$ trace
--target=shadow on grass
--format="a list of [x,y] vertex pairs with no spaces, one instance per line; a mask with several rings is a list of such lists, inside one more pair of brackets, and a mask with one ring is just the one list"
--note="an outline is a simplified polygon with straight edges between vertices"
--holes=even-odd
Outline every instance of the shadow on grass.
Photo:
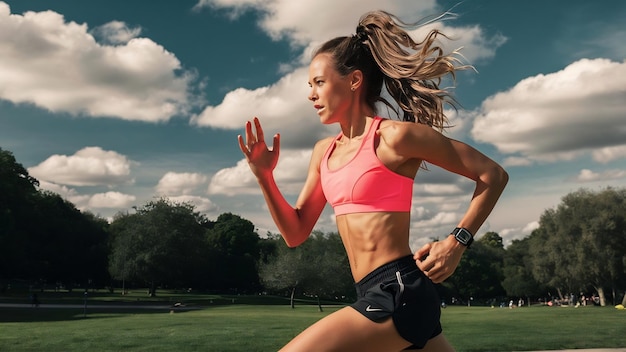
[[122,308],[88,308],[86,311],[82,308],[3,308],[0,308],[0,323],[48,322],[81,320],[86,319],[102,319],[127,315],[135,315],[140,314],[144,315],[151,314],[178,314],[187,312],[194,309],[174,308],[144,309]]

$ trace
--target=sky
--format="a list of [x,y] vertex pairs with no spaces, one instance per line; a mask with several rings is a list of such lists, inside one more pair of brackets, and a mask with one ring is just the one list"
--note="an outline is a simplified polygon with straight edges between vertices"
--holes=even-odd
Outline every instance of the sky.
[[[454,127],[445,132],[447,136],[464,141],[503,165],[511,178],[498,204],[476,236],[495,230],[507,245],[530,234],[537,226],[542,213],[559,205],[563,196],[583,188],[594,191],[626,187],[626,4],[620,0],[585,1],[495,0],[436,1],[319,0],[312,2],[285,0],[134,0],[0,0],[0,148],[10,152],[40,183],[40,188],[57,193],[80,208],[108,219],[166,196],[170,201],[191,203],[211,220],[228,211],[253,222],[259,234],[277,233],[256,181],[238,147],[237,139],[246,121],[259,116],[270,145],[272,134],[281,133],[280,160],[274,175],[286,199],[294,204],[305,178],[312,147],[317,140],[338,133],[338,125],[323,126],[307,98],[310,52],[332,37],[354,34],[360,15],[381,8],[409,23],[448,11],[452,13],[447,20],[410,31],[417,40],[434,25],[451,38],[440,43],[447,51],[460,48],[466,62],[476,69],[460,73],[450,87],[462,108],[446,111]],[[443,238],[458,224],[472,196],[473,182],[430,165],[428,171],[422,170],[416,176],[412,209],[411,245],[414,249],[433,238]],[[324,232],[336,231],[332,209],[327,205],[315,228]],[[380,115],[395,118],[381,108]]]

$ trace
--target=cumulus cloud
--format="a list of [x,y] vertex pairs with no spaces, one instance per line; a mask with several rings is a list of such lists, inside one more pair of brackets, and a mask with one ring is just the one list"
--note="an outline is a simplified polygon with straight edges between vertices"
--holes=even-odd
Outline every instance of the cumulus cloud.
[[428,231],[428,235],[435,235],[438,229],[445,228],[444,232],[441,234],[446,234],[450,232],[455,226],[459,220],[459,214],[456,212],[437,212],[433,217],[426,219],[412,222],[412,230],[416,230],[423,235],[427,234],[423,231]]
[[[303,49],[300,62],[287,64],[282,67],[286,73],[279,81],[271,85],[254,89],[239,88],[228,93],[219,105],[206,107],[203,111],[192,118],[192,124],[229,129],[241,129],[246,121],[255,116],[260,118],[265,129],[272,132],[270,136],[277,131],[282,132],[284,147],[297,149],[312,145],[316,140],[329,134],[329,128],[320,124],[311,103],[307,100],[308,90],[308,62],[311,51],[324,40],[341,35],[349,35],[353,33],[359,18],[366,11],[382,8],[379,1],[344,1],[339,3],[332,1],[309,3],[301,3],[285,0],[274,1],[236,0],[200,0],[195,8],[208,7],[233,10],[234,16],[251,9],[261,13],[260,27],[272,37],[276,39],[286,39],[296,46]],[[417,38],[423,37],[427,31],[435,26],[454,37],[454,41],[441,41],[448,52],[462,46],[464,55],[470,62],[491,58],[497,48],[504,43],[505,38],[501,36],[488,37],[480,27],[476,26],[465,28],[446,27],[442,22],[435,25],[428,25],[412,32]],[[382,9],[401,15],[405,21],[410,22],[446,10],[438,8],[435,1],[394,1],[383,4]]]
[[436,1],[428,0],[416,2],[411,0],[404,0],[382,3],[376,0],[346,1],[321,0],[314,2],[296,2],[288,0],[267,1],[259,0],[199,0],[195,8],[208,7],[226,9],[230,11],[233,16],[238,16],[248,10],[254,10],[261,13],[259,25],[269,36],[277,40],[286,38],[295,45],[305,45],[320,38],[327,38],[354,33],[356,25],[361,14],[370,10],[381,9],[400,14],[410,22],[442,10],[436,8]]
[[273,85],[252,90],[241,88],[232,91],[226,94],[221,104],[214,106],[208,106],[198,115],[192,117],[192,123],[201,126],[230,129],[243,129],[245,122],[255,117],[259,117],[266,136],[266,142],[271,145],[273,134],[281,133],[281,147],[293,148],[310,147],[319,139],[328,135],[330,128],[321,124],[311,102],[307,100],[308,90],[308,68],[301,68],[286,75]]
[[55,193],[59,195],[63,198],[73,203],[80,209],[82,205],[86,204],[89,199],[89,195],[82,195],[77,192],[76,189],[43,180],[40,180],[39,189],[49,191]]
[[59,195],[76,206],[76,208],[82,211],[86,210],[103,209],[122,209],[131,207],[136,198],[134,195],[125,194],[120,192],[115,192],[111,191],[103,193],[89,194],[80,194],[76,189],[46,181],[41,181],[39,187],[40,189],[50,191]]
[[83,116],[101,116],[153,122],[167,120],[176,115],[186,113],[197,99],[191,93],[196,74],[184,70],[176,57],[160,45],[147,38],[136,38],[141,29],[131,29],[121,22],[113,22],[94,30],[110,42],[115,42],[115,46],[98,43],[88,31],[88,25],[71,22],[66,22],[63,16],[53,11],[26,12],[22,15],[11,13],[8,3],[0,2],[0,98],[17,104],[26,103],[57,113],[63,112]]
[[210,199],[204,197],[189,195],[181,195],[177,196],[172,196],[168,197],[169,200],[176,203],[183,203],[190,204],[194,205],[196,211],[203,213],[210,213],[215,212],[219,209],[217,205],[213,203]]
[[130,174],[130,170],[132,162],[125,156],[113,151],[106,151],[98,147],[87,147],[78,151],[73,155],[69,156],[63,155],[53,155],[38,165],[28,169],[29,174],[40,180],[46,181],[62,185],[81,186],[88,186],[105,185],[111,187],[118,185],[132,183],[134,182]]
[[156,187],[157,193],[167,196],[180,195],[189,195],[195,192],[198,188],[200,186],[204,185],[208,180],[207,176],[197,173],[182,173],[168,172],[160,179]]
[[603,148],[593,151],[592,155],[594,160],[600,163],[605,164],[613,161],[619,159],[626,159],[626,145],[622,145],[620,146]]
[[507,228],[502,230],[498,233],[503,239],[503,243],[505,247],[511,244],[515,240],[520,240],[529,236],[533,231],[539,227],[539,221],[532,221],[520,227],[514,228]]
[[591,170],[587,169],[582,169],[575,179],[576,181],[581,182],[593,182],[600,181],[615,180],[619,179],[626,178],[626,170],[606,170],[602,172],[595,172]]
[[192,204],[195,208],[195,210],[204,213],[210,213],[219,210],[218,206],[208,198],[196,195],[204,190],[208,181],[208,176],[198,173],[185,173],[167,172],[159,181],[155,188],[158,195],[167,197],[170,200],[177,203],[183,203]]
[[502,153],[511,154],[522,159],[508,159],[512,162],[571,160],[594,149],[605,148],[595,152],[594,157],[600,161],[624,156],[624,142],[626,138],[626,120],[623,115],[626,110],[626,62],[617,62],[604,59],[582,59],[555,73],[542,74],[524,79],[509,90],[490,97],[483,102],[480,114],[476,117],[472,134],[477,141],[494,144]]
[[244,159],[237,162],[236,166],[219,170],[212,178],[209,184],[208,191],[209,194],[223,194],[231,196],[238,194],[259,194],[259,188],[254,176],[250,170],[246,160]]
[[94,194],[89,198],[88,205],[89,208],[129,208],[136,199],[136,197],[132,195],[129,195],[118,192],[114,192],[110,191],[110,192]]
[[[261,194],[258,184],[254,175],[251,171],[246,160],[242,159],[233,167],[220,170],[214,175],[210,182],[208,190],[208,194],[223,194],[231,196],[238,194]],[[275,179],[284,194],[291,195],[296,195],[300,190],[305,180],[311,155],[311,150],[298,150],[294,151],[285,151],[281,156],[274,172]]]
[[129,28],[124,22],[118,21],[112,21],[104,25],[97,27],[92,31],[95,36],[100,38],[102,42],[112,44],[124,44],[137,37],[141,34],[142,29],[139,27],[133,28]]

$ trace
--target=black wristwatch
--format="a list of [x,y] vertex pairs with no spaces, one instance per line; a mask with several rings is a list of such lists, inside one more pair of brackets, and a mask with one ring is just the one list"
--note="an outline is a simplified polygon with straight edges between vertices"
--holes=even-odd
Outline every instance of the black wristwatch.
[[471,244],[472,244],[474,240],[473,236],[470,231],[464,228],[455,228],[451,233],[459,243],[469,248]]

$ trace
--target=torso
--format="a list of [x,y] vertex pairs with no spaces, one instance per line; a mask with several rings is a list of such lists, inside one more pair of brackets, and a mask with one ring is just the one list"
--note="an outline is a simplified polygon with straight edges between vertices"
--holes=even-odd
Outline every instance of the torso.
[[[336,217],[337,227],[348,256],[354,280],[358,281],[370,272],[382,265],[401,257],[411,254],[409,243],[410,212],[378,212],[347,213]],[[396,153],[391,146],[384,142],[384,131],[381,138],[377,137],[376,154],[381,162],[392,171],[412,180],[421,164],[420,160],[404,158]],[[359,149],[360,143],[341,144],[334,138],[328,140],[328,144],[336,143],[328,159],[328,168],[332,170],[339,169],[353,158]],[[381,128],[386,124],[397,123],[392,121],[382,121]],[[372,119],[368,120],[368,126],[372,123]]]

